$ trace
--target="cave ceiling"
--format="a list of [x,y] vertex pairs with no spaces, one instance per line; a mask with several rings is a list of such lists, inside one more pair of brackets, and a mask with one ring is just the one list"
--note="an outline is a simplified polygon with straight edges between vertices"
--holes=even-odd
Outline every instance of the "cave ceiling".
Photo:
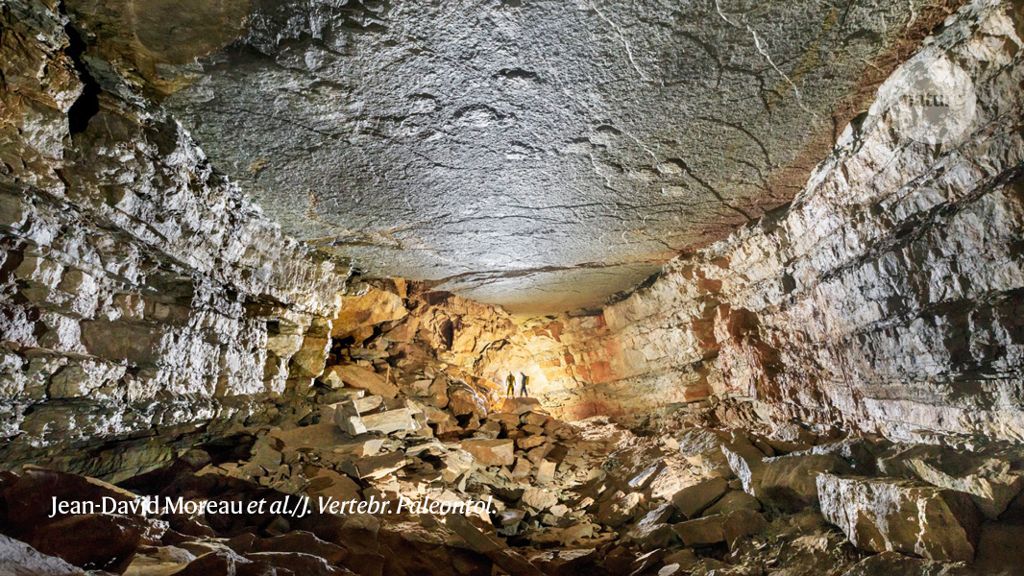
[[796,0],[787,2],[547,1],[277,1],[68,0],[68,11],[90,45],[88,57],[98,79],[111,64],[162,102],[193,133],[215,167],[233,177],[289,233],[349,259],[366,275],[432,280],[437,287],[522,312],[538,313],[595,306],[644,280],[671,257],[723,237],[737,226],[793,199],[815,164],[825,158],[838,131],[870,99],[872,83],[883,78],[924,7],[917,2]]

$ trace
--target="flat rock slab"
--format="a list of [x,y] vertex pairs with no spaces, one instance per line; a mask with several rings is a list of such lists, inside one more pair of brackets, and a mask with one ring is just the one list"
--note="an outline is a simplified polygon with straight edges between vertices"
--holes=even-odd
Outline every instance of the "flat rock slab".
[[346,386],[366,390],[369,394],[381,396],[385,398],[395,398],[398,394],[399,390],[396,385],[386,381],[384,377],[376,373],[372,369],[356,365],[336,365],[327,368],[321,378],[326,383],[334,387]]
[[398,451],[390,453],[357,459],[342,463],[339,467],[351,476],[362,479],[368,478],[375,479],[384,477],[406,466],[409,462],[404,452]]
[[884,458],[878,464],[892,475],[915,477],[933,485],[970,494],[981,512],[990,520],[996,520],[1024,488],[1024,470],[1014,469],[1014,463],[1024,461],[1024,457],[1019,449],[998,449],[985,451],[977,454],[967,453],[946,447],[927,445],[916,445]]
[[506,398],[501,405],[500,412],[521,415],[533,411],[538,411],[542,410],[541,404],[538,399],[529,397],[519,397],[517,398]]
[[672,502],[676,509],[687,518],[692,518],[696,517],[725,493],[728,489],[728,483],[724,478],[715,477],[684,488],[673,495]]
[[382,439],[368,438],[353,439],[350,435],[342,432],[335,423],[322,422],[314,425],[297,427],[287,430],[273,429],[268,435],[281,441],[284,445],[284,450],[306,450],[327,451],[339,454],[351,454],[359,456],[366,456],[376,454],[382,445]]
[[514,464],[514,444],[512,440],[504,439],[491,440],[487,439],[472,439],[462,441],[461,448],[468,452],[481,464],[485,466],[510,466]]
[[672,528],[685,546],[690,547],[708,546],[726,542],[731,548],[738,539],[758,532],[767,527],[767,522],[759,512],[748,510],[741,510],[727,514],[709,516],[674,524]]
[[374,431],[389,434],[397,432],[409,432],[418,430],[420,426],[414,417],[414,411],[409,408],[401,408],[399,409],[386,411],[367,415],[362,417],[362,421],[367,431]]

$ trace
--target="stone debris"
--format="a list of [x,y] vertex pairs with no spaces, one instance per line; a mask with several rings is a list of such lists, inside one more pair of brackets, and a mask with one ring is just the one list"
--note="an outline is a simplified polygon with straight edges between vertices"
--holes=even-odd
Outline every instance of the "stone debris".
[[[891,568],[893,574],[932,566],[936,574],[958,575],[973,560],[988,565],[1018,532],[981,527],[972,495],[905,478],[852,476],[830,472],[853,465],[837,454],[885,460],[877,468],[913,474],[912,465],[898,466],[893,454],[913,456],[905,462],[927,461],[947,475],[963,477],[963,470],[992,470],[989,477],[1002,478],[1017,470],[993,465],[965,467],[962,462],[936,457],[927,448],[891,445],[881,450],[855,448],[856,440],[819,439],[813,448],[757,459],[757,465],[738,468],[757,497],[741,489],[744,481],[725,467],[682,453],[680,445],[662,441],[671,431],[641,437],[599,418],[558,426],[572,431],[572,443],[550,438],[552,448],[536,467],[510,437],[545,416],[545,432],[554,418],[534,411],[488,413],[483,420],[500,424],[484,438],[474,437],[480,430],[458,428],[457,439],[434,438],[430,426],[398,432],[370,430],[352,436],[330,422],[269,429],[252,440],[249,460],[213,463],[209,455],[194,451],[168,469],[178,472],[152,476],[148,490],[166,490],[180,482],[195,494],[215,487],[218,478],[234,480],[235,495],[270,488],[274,493],[330,497],[341,501],[404,497],[445,502],[491,498],[492,513],[442,518],[426,515],[411,523],[406,517],[367,516],[172,518],[158,519],[74,516],[53,521],[28,515],[25,522],[12,522],[14,533],[47,562],[65,560],[72,569],[123,566],[125,574],[206,573],[210,570],[299,570],[302,574],[385,573],[404,562],[383,551],[416,549],[431,558],[430,572],[458,573],[469,566],[512,574],[542,574],[554,567],[576,573],[600,570],[683,575],[710,572],[748,574],[767,559],[810,576],[821,565],[835,566],[837,574],[863,575]],[[7,504],[55,490],[128,499],[134,493],[96,480],[34,469],[0,480],[0,501],[13,513],[23,510]],[[98,523],[112,521],[124,538],[79,545],[90,540],[60,538],[61,534],[115,529]],[[402,411],[407,420],[410,408],[382,402],[360,418]],[[751,436],[736,430],[708,429],[699,437],[732,439]],[[665,469],[681,479],[682,488],[663,493],[660,477]],[[1024,505],[1010,505],[1003,513],[1024,517]],[[718,446],[699,450],[703,454],[729,456]],[[807,490],[808,477],[816,477],[814,491]],[[779,506],[782,501],[800,502],[800,506]],[[230,530],[230,540],[217,536]]]
[[543,576],[542,572],[535,566],[516,552],[509,550],[504,543],[482,532],[469,521],[466,517],[458,515],[452,515],[446,518],[446,525],[462,538],[472,549],[485,555],[510,574],[526,576]]

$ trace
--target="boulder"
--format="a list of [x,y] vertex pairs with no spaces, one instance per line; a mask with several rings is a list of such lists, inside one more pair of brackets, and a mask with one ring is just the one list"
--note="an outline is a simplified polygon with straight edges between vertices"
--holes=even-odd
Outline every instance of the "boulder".
[[520,481],[530,476],[532,469],[532,464],[524,457],[520,457],[516,459],[516,463],[511,472],[513,478]]
[[397,432],[412,432],[420,429],[420,426],[414,416],[414,410],[410,408],[398,408],[400,409],[390,410],[362,416],[362,422],[367,431],[374,431],[386,434],[391,434]]
[[156,547],[144,547],[139,549],[124,572],[125,576],[163,576],[172,574],[182,569],[195,559],[194,555],[185,549],[174,546],[160,546]]
[[629,522],[635,517],[638,507],[643,500],[643,494],[636,492],[624,492],[620,490],[608,490],[603,497],[596,513],[596,518],[599,523],[615,528],[623,525]]
[[917,478],[935,486],[970,494],[977,507],[987,519],[996,520],[1024,488],[1024,471],[1012,469],[1012,461],[1022,459],[1019,454],[1008,454],[995,451],[990,453],[972,454],[945,447],[927,445],[911,447],[881,460],[880,465],[892,472]]
[[342,501],[351,500],[360,498],[361,490],[359,485],[346,475],[340,474],[331,469],[308,466],[305,471],[309,483],[306,487],[307,494],[314,497],[331,498]]
[[545,433],[546,429],[545,427],[531,424],[524,424],[520,426],[520,430],[524,432],[529,435],[540,435]]
[[61,558],[44,554],[25,543],[0,534],[0,574],[7,576],[77,576],[86,574],[81,570]]
[[553,492],[544,488],[530,487],[524,491],[520,500],[522,504],[538,511],[542,511],[554,506],[558,503],[557,495]]
[[[546,457],[554,451],[554,444],[545,444],[527,451],[527,458],[534,464],[538,466],[541,464],[541,461],[547,459]],[[557,465],[557,461],[552,463]]]
[[246,559],[256,564],[262,564],[285,570],[292,574],[307,576],[340,576],[353,574],[348,570],[329,565],[327,560],[317,555],[298,552],[269,552],[256,552],[243,555]]
[[664,565],[677,565],[681,571],[689,572],[696,567],[700,559],[692,549],[688,548],[683,548],[666,555],[663,559]]
[[643,550],[648,551],[657,548],[664,548],[670,546],[676,539],[675,533],[667,522],[675,510],[673,504],[666,502],[648,512],[627,532],[627,539],[638,544]]
[[705,515],[726,514],[739,510],[749,510],[760,511],[762,507],[760,501],[754,497],[741,490],[730,490],[703,512]]
[[328,367],[320,379],[332,387],[339,387],[343,385],[365,390],[370,394],[390,398],[395,398],[399,391],[396,385],[386,380],[370,368],[350,364],[348,365],[337,365]]
[[945,565],[941,563],[910,557],[894,552],[882,552],[882,553],[868,557],[843,572],[842,576],[932,576],[969,576],[977,573],[969,570],[964,567]]
[[517,429],[520,423],[519,416],[513,413],[505,412],[495,412],[488,414],[487,421],[494,421],[499,422],[503,429],[506,431]]
[[707,546],[725,542],[732,548],[738,539],[764,530],[767,526],[767,522],[759,512],[748,510],[740,510],[733,513],[708,516],[675,524],[671,526],[685,547]]
[[543,444],[547,441],[546,437],[537,435],[535,436],[521,436],[515,440],[517,447],[523,450],[529,450]]
[[725,457],[732,472],[741,482],[744,490],[753,495],[753,486],[759,479],[764,465],[763,461],[765,457],[764,453],[754,446],[744,434],[733,430],[729,441],[721,444],[721,452]]
[[537,466],[535,477],[536,483],[543,485],[549,484],[554,481],[556,469],[556,465],[554,462],[547,460],[542,460]]
[[649,465],[631,478],[627,483],[628,487],[634,490],[644,490],[648,485],[665,466],[663,460],[658,460]]
[[433,407],[428,405],[424,407],[424,416],[428,425],[433,427],[435,435],[439,437],[448,437],[457,436],[462,430],[457,421],[451,414],[444,410]]
[[27,541],[31,546],[42,553],[59,557],[74,565],[88,569],[104,569],[115,565],[129,558],[142,543],[149,527],[141,517],[101,514],[86,514],[65,517],[36,527]]
[[439,409],[443,409],[448,405],[449,401],[447,390],[449,385],[443,375],[437,375],[432,381],[428,389],[428,394],[425,400],[427,403]]
[[132,501],[138,496],[129,491],[95,478],[44,469],[27,465],[19,474],[0,472],[0,526],[6,534],[28,542],[32,532],[54,520],[49,518],[53,498],[64,501],[86,501],[101,504],[104,498],[111,498],[117,501]]
[[447,407],[450,412],[456,416],[465,415],[472,415],[481,419],[487,415],[487,404],[485,398],[470,386],[463,383],[459,382],[449,386],[447,393],[449,401]]
[[518,534],[520,526],[525,517],[526,511],[515,509],[508,509],[498,513],[498,522],[500,526],[499,533],[505,536],[513,536]]
[[346,549],[321,539],[310,532],[301,530],[296,530],[281,535],[268,538],[262,538],[250,533],[244,533],[234,537],[226,542],[227,546],[237,553],[245,555],[262,552],[295,552],[305,554],[311,554],[324,559],[329,563],[336,564],[345,559],[348,554]]
[[346,445],[352,442],[351,438],[341,432],[336,425],[329,422],[320,423],[306,426],[301,426],[285,430],[277,428],[273,429],[268,433],[269,437],[278,440],[285,450],[292,450],[314,449],[319,450],[329,450],[341,445]]
[[498,421],[488,420],[480,426],[473,434],[477,437],[495,439],[502,433],[502,426]]
[[721,448],[724,442],[720,435],[714,431],[702,428],[690,428],[676,438],[672,439],[678,446],[679,453],[693,466],[703,473],[709,475],[725,475],[730,471],[727,459]]
[[1004,461],[992,461],[981,463],[976,467],[972,465],[963,468],[955,467],[944,469],[928,461],[915,460],[909,464],[919,478],[935,486],[970,494],[977,507],[987,519],[996,520],[1024,488],[1024,472],[1009,470],[1009,464]]
[[531,410],[519,416],[522,423],[527,426],[535,426],[542,427],[547,423],[550,417],[542,412]]
[[384,401],[383,397],[376,395],[369,395],[365,396],[359,397],[353,399],[353,404],[360,415],[364,415],[380,407]]
[[464,474],[474,469],[475,458],[472,454],[465,450],[456,449],[450,451],[442,457],[444,466],[441,471],[442,479],[449,484],[453,484]]
[[248,560],[226,548],[220,548],[203,554],[199,556],[180,570],[172,573],[173,576],[208,576],[216,574],[235,574],[240,576],[244,574],[267,574],[273,572],[261,572]]
[[538,411],[541,407],[540,401],[535,398],[525,397],[519,397],[515,398],[506,398],[502,403],[500,411],[513,414],[520,415],[530,411]]
[[946,562],[955,561],[969,561],[973,559],[980,528],[980,516],[969,495],[935,487],[916,481],[887,478],[846,477],[825,473],[818,476],[817,484],[822,513],[828,521],[840,528],[855,546],[872,552],[894,551]]
[[728,482],[720,477],[715,477],[682,489],[672,496],[672,503],[679,512],[686,518],[695,518],[706,508],[712,504],[728,490]]
[[514,464],[514,445],[512,440],[506,439],[470,439],[462,441],[461,445],[462,449],[472,454],[476,461],[485,466],[510,466]]
[[472,550],[486,556],[496,564],[510,574],[518,576],[544,576],[541,571],[518,553],[508,549],[506,545],[495,537],[485,533],[472,524],[469,519],[462,515],[454,514],[448,516],[445,522],[447,527],[457,534]]
[[764,459],[758,473],[754,474],[749,483],[749,492],[764,504],[781,510],[794,511],[810,506],[818,506],[817,475],[827,472],[840,474],[850,472],[851,468],[844,460],[833,454],[794,453],[789,455]]
[[341,464],[340,469],[351,476],[361,479],[377,479],[388,475],[406,466],[409,462],[404,452],[396,451],[390,453],[356,459]]
[[357,409],[352,401],[345,401],[335,405],[335,409],[333,417],[333,421],[335,425],[346,433],[352,436],[356,436],[367,433],[366,427],[361,418]]

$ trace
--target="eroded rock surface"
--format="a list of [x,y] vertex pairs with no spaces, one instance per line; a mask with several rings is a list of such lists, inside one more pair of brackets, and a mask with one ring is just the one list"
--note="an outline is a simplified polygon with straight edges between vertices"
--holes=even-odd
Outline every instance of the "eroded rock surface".
[[[6,463],[50,460],[98,475],[134,473],[163,464],[189,443],[188,436],[212,422],[207,438],[247,418],[275,419],[281,396],[306,390],[324,368],[330,325],[349,271],[283,234],[231,181],[212,168],[189,134],[171,116],[139,99],[130,85],[117,76],[97,77],[85,63],[80,39],[64,15],[36,2],[7,2],[0,10],[3,55],[0,136],[0,264],[0,453]],[[130,439],[122,448],[74,453],[69,447]]]
[[763,212],[790,200],[835,136],[904,53],[945,16],[952,4],[869,2],[843,7],[815,0],[751,7],[728,1],[668,5],[652,2],[472,2],[468,3],[320,2],[187,2],[172,10],[164,1],[130,9],[124,1],[73,0],[67,7],[112,66],[160,95],[195,134],[216,165],[237,179],[289,233],[352,257],[371,274],[434,281],[467,297],[535,312],[595,306],[612,294],[632,287],[681,250],[703,245]]
[[909,481],[836,476],[831,474],[823,474],[818,477],[818,490],[824,499],[821,504],[824,515],[832,523],[838,525],[856,546],[875,551],[896,551],[942,561],[973,561],[980,524],[977,512],[967,495]]

